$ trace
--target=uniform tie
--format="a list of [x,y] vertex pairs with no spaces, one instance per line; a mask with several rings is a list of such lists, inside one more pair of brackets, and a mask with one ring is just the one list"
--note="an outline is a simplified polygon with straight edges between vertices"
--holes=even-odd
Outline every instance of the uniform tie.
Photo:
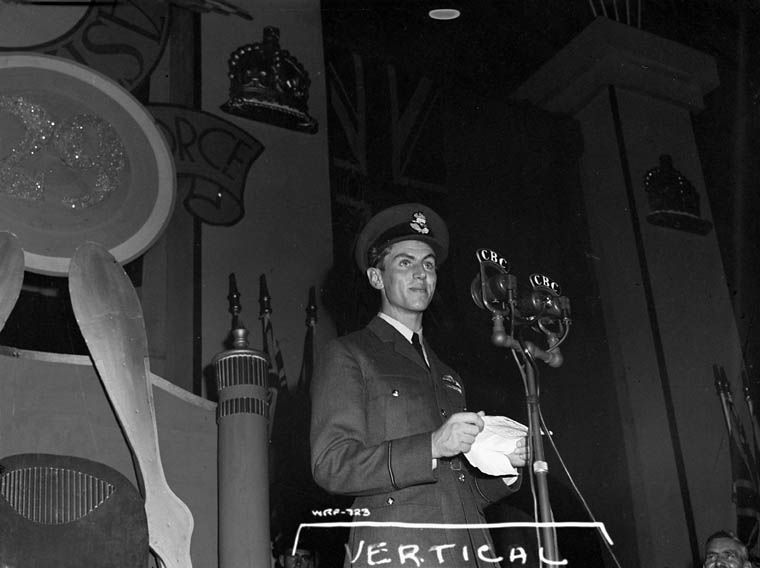
[[413,333],[411,342],[416,351],[417,351],[425,364],[425,365],[429,370],[429,365],[426,360],[420,338],[418,333]]

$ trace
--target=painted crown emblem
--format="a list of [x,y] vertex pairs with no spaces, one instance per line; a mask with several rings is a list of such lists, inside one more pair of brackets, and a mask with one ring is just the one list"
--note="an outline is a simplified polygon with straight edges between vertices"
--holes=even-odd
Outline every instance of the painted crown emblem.
[[430,233],[430,229],[427,225],[427,220],[424,214],[420,211],[413,213],[413,218],[410,223],[410,227],[415,231],[421,234],[426,235]]
[[285,49],[281,49],[279,41],[280,33],[278,28],[268,25],[264,30],[263,41],[241,46],[232,53],[228,62],[230,85],[228,101],[219,108],[225,112],[242,117],[312,134],[318,131],[317,121],[308,114],[308,102],[310,82],[308,73],[301,63]]

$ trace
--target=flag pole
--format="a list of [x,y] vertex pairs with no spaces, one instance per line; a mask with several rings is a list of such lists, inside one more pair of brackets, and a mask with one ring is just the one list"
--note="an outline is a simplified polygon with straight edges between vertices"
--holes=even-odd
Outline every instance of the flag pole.
[[743,455],[743,458],[752,475],[754,481],[757,482],[757,470],[755,456],[750,450],[745,431],[743,426],[736,412],[734,405],[733,396],[731,391],[730,384],[725,374],[725,369],[719,366],[719,371],[722,376],[722,380],[727,387],[728,395],[728,405],[732,426],[737,435],[740,446],[739,448]]
[[268,289],[265,274],[262,273],[259,278],[259,304],[260,308],[259,317],[262,323],[262,350],[270,356],[266,334],[272,311],[271,304],[271,298]]
[[[716,388],[720,397],[729,436],[729,448],[731,455],[733,482],[732,486],[733,498],[737,512],[737,533],[750,551],[757,545],[758,529],[757,493],[758,487],[758,469],[755,455],[749,446],[742,423],[736,413],[733,403],[733,398],[729,382],[722,367],[714,365]],[[753,519],[748,535],[746,523],[749,518]]]
[[748,445],[744,428],[736,412],[731,387],[726,375],[724,368],[719,366],[718,371],[721,378],[721,382],[724,386],[726,393],[728,415],[728,419],[730,423],[730,433],[736,435],[737,447],[746,466],[750,471],[753,481],[757,481],[757,468],[752,454]]
[[754,400],[752,396],[751,381],[748,374],[743,367],[742,372],[743,390],[745,402],[752,422],[753,436],[756,448],[757,447],[758,433],[758,425],[757,416],[755,410]]
[[[755,411],[754,403],[751,392],[750,380],[745,368],[743,368],[741,374],[743,386],[743,391],[745,403],[747,407],[752,427],[752,432],[753,444],[752,451],[754,458],[754,463],[756,464],[759,457],[758,446],[758,426]],[[757,471],[757,467],[754,468],[755,480],[758,485],[760,485],[760,472]]]
[[239,329],[244,327],[239,317],[239,315],[242,310],[242,306],[240,302],[240,294],[237,287],[235,273],[230,273],[228,278],[229,282],[229,292],[227,297],[229,304],[229,310],[232,316],[231,329],[234,330]]
[[733,436],[733,431],[732,422],[730,416],[730,406],[732,403],[732,396],[727,379],[721,371],[720,367],[714,364],[713,367],[716,391],[720,399],[725,423],[727,430],[729,436]]
[[[753,454],[753,470],[755,486],[760,488],[760,471],[758,471],[757,463],[760,458],[760,451],[758,448],[758,424],[751,389],[751,381],[745,367],[743,366],[741,376],[742,376],[744,399],[749,413],[752,426],[752,430],[753,446],[751,450]],[[760,523],[756,523],[748,540],[754,545],[750,546],[750,550],[756,549],[760,539],[758,539],[758,530],[760,530]]]
[[315,287],[311,286],[309,290],[309,299],[308,304],[306,308],[306,315],[307,313],[306,324],[308,326],[315,327],[317,320],[317,309],[315,295]]
[[269,337],[273,336],[271,320],[271,298],[268,288],[265,274],[262,273],[259,278],[259,318],[261,322],[262,330],[262,351],[267,357],[269,365],[267,396],[269,423],[268,421],[268,438],[271,443],[273,429],[275,421],[275,416],[277,407],[278,391],[277,381],[273,379],[274,375],[273,370],[273,346],[270,346]]
[[304,341],[301,371],[299,376],[298,385],[298,390],[308,393],[310,388],[311,377],[314,367],[315,351],[314,346],[316,330],[317,316],[317,309],[315,293],[315,289],[312,285],[309,290],[308,303],[305,310],[306,314],[305,324],[307,329]]

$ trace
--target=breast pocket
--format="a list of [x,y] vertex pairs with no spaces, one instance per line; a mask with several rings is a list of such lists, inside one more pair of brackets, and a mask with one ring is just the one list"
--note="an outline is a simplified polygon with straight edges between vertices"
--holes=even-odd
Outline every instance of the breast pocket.
[[406,376],[388,375],[374,377],[369,390],[368,410],[370,437],[370,444],[403,437],[433,429],[435,424],[430,423],[430,408],[434,408],[434,401],[431,388],[421,384],[413,378]]

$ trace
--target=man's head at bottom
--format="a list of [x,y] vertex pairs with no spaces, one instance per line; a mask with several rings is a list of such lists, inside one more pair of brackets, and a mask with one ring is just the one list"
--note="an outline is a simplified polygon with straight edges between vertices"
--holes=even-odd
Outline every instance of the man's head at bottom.
[[729,532],[725,531],[719,531],[709,536],[706,542],[704,568],[751,568],[752,566],[748,559],[748,552],[746,547],[736,536]]

